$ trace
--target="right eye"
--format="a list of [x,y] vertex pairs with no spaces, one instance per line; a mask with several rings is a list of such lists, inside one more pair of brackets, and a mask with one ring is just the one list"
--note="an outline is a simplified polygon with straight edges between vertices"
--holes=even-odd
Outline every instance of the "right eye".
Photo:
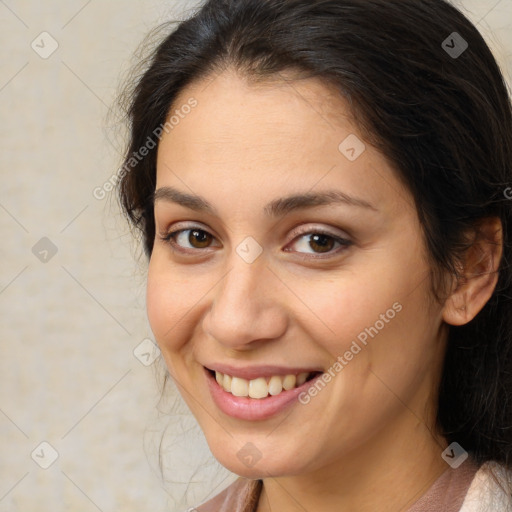
[[171,245],[172,249],[181,252],[190,252],[208,248],[210,244],[215,238],[211,234],[204,230],[196,227],[175,230],[159,236],[161,240]]

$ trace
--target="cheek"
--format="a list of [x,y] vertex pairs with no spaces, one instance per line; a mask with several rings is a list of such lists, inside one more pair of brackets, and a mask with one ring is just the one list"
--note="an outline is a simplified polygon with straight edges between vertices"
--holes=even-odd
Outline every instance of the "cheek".
[[312,333],[314,328],[319,329],[313,339],[317,338],[321,332],[325,333],[326,338],[334,340],[334,344],[338,346],[338,352],[344,350],[344,346],[378,321],[378,328],[382,322],[381,315],[388,319],[393,319],[399,306],[392,307],[404,295],[397,285],[396,281],[392,283],[390,279],[383,279],[369,272],[353,273],[349,275],[336,276],[324,281],[316,280],[315,285],[311,286],[311,280],[305,280],[299,288],[294,288],[299,297],[307,297],[306,303],[310,306],[310,310],[313,314],[303,315],[303,320],[307,322]]
[[[189,281],[180,277],[180,274],[165,264],[160,263],[157,257],[152,257],[148,269],[146,297],[147,316],[155,338],[159,345],[169,350],[176,350],[181,346],[186,336],[186,330],[190,322],[186,321],[194,305],[199,299],[194,292],[198,288],[191,285]],[[188,291],[183,294],[183,290]]]
[[304,315],[302,324],[312,338],[318,340],[333,358],[344,355],[348,350],[353,352],[347,356],[350,360],[357,359],[362,366],[379,365],[387,361],[394,372],[401,365],[409,363],[408,368],[413,368],[425,356],[424,351],[429,349],[437,324],[433,313],[428,311],[428,280],[424,280],[427,268],[409,264],[404,258],[399,264],[379,265],[378,269],[367,265],[363,271],[318,281],[313,286],[305,279],[296,295],[307,297],[313,314]]
[[164,289],[159,284],[158,280],[149,272],[147,281],[146,300],[147,315],[152,330],[158,344],[162,346],[162,341],[166,330],[165,326],[169,324],[170,314],[173,310],[172,306],[172,302],[170,298],[166,296]]

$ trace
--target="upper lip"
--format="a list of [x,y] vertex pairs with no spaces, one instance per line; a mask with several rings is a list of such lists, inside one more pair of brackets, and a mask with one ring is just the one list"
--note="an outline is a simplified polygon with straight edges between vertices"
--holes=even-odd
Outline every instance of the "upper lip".
[[308,367],[288,367],[272,365],[259,365],[240,367],[236,367],[231,365],[219,363],[214,363],[204,366],[209,370],[215,371],[235,377],[243,378],[247,380],[252,380],[261,377],[281,376],[290,375],[297,375],[301,373],[323,372],[323,369]]

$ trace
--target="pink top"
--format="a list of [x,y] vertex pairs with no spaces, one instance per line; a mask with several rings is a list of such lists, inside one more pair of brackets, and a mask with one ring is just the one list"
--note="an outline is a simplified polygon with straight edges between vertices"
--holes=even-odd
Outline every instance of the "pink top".
[[[492,478],[487,471],[487,464],[479,468],[477,464],[469,459],[457,469],[448,468],[419,499],[414,502],[405,512],[429,512],[433,511],[452,512],[471,512],[480,510],[477,503],[490,503],[482,493],[492,493],[489,499],[495,499],[498,494],[499,508],[493,508],[491,512],[510,512],[505,490],[501,496],[501,486],[493,487]],[[240,477],[238,479],[216,496],[195,509],[189,509],[199,512],[255,512],[263,485],[261,480],[252,480]],[[510,478],[510,474],[498,466],[497,473],[501,471]]]

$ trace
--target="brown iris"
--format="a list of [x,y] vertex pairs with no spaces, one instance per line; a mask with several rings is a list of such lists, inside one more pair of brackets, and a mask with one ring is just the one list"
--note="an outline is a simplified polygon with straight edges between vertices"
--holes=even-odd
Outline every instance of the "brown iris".
[[[211,242],[212,236],[206,232],[201,230],[191,229],[189,235],[188,240],[190,244],[194,247],[199,249],[207,247]],[[198,242],[196,246],[193,241]]]
[[[310,236],[310,246],[317,252],[323,253],[324,252],[329,252],[333,247],[335,242],[333,238],[327,235],[319,234],[314,234]],[[320,248],[316,251],[316,247]]]

